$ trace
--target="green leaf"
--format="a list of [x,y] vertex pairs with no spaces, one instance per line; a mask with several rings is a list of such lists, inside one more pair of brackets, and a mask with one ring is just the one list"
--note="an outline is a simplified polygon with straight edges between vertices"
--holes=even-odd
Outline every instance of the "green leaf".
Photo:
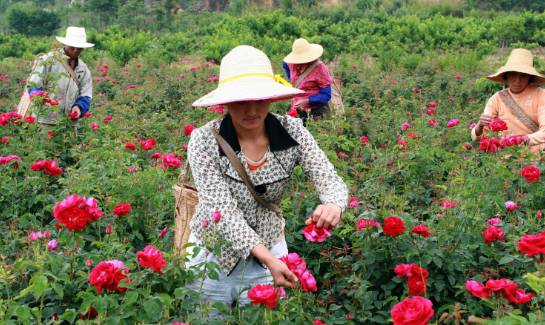
[[33,292],[36,299],[40,298],[41,297],[48,286],[48,279],[42,274],[39,273],[35,274],[31,280],[31,282],[33,286]]
[[66,309],[62,316],[63,320],[65,320],[70,323],[73,323],[76,317],[77,317],[77,313],[75,309]]
[[15,311],[16,314],[19,320],[26,321],[30,320],[31,316],[32,317],[30,308],[26,306],[18,306]]
[[131,291],[127,293],[125,297],[126,299],[125,304],[128,305],[134,304],[138,298],[138,292],[132,291]]
[[163,304],[162,303],[159,298],[153,298],[151,299],[146,301],[143,306],[147,316],[148,316],[151,321],[156,321],[160,319],[162,315]]
[[512,262],[515,260],[515,257],[510,255],[509,255],[502,257],[498,262],[498,264],[502,265],[511,263]]

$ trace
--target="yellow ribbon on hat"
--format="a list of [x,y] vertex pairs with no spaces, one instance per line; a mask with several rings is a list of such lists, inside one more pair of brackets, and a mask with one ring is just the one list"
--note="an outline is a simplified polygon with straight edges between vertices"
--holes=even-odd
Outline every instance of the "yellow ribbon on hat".
[[275,75],[266,73],[243,73],[245,74],[240,74],[232,76],[228,78],[226,78],[220,81],[219,84],[223,84],[239,79],[249,77],[265,77],[272,78],[274,81],[282,84],[289,87],[293,86],[279,74]]
[[275,81],[289,87],[292,87],[292,84],[282,77],[281,75],[277,74],[274,76]]
[[266,77],[274,79],[274,77],[272,74],[266,73],[243,73],[245,74],[240,74],[232,76],[228,78],[226,78],[220,81],[219,84],[222,84],[230,82],[241,78],[252,77]]

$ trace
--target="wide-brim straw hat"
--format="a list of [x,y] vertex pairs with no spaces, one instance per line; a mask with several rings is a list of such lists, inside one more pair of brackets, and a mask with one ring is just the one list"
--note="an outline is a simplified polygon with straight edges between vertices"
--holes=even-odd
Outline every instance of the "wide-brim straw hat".
[[520,48],[518,49],[513,49],[508,59],[506,64],[499,69],[496,73],[491,75],[487,77],[488,79],[496,82],[505,83],[506,81],[503,75],[508,72],[516,72],[523,73],[529,75],[534,76],[534,83],[541,83],[545,82],[545,77],[541,74],[534,68],[533,61],[533,55],[529,50]]
[[67,28],[65,37],[57,36],[56,40],[65,45],[77,48],[89,48],[95,45],[87,42],[86,33],[84,28],[71,26]]
[[270,60],[263,52],[253,47],[246,45],[242,45],[234,48],[222,58],[220,66],[219,83],[217,88],[194,102],[192,106],[199,107],[206,107],[237,102],[265,100],[279,100],[288,99],[304,92],[298,89],[284,85],[276,81]]
[[324,50],[322,46],[318,44],[309,43],[305,38],[301,38],[294,41],[292,48],[292,52],[287,55],[284,59],[284,62],[291,64],[302,64],[311,62],[316,60],[322,56]]

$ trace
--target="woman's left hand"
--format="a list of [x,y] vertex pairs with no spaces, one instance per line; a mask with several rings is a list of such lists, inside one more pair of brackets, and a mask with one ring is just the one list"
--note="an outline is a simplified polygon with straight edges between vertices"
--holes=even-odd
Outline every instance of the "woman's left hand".
[[315,222],[318,228],[325,227],[326,229],[331,228],[335,228],[340,221],[341,217],[342,209],[338,205],[331,203],[324,204],[318,205],[310,217],[306,220],[305,224],[308,225]]

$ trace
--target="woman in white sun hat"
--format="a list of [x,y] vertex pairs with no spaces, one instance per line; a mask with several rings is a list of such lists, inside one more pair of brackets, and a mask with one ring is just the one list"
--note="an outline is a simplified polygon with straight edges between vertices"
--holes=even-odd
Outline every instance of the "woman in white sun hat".
[[545,140],[545,90],[536,85],[545,82],[545,77],[536,70],[533,65],[533,57],[531,51],[524,49],[513,49],[506,63],[496,73],[487,77],[490,80],[507,85],[507,88],[494,94],[488,101],[478,123],[471,131],[472,140],[480,140],[485,136],[491,122],[496,119],[502,120],[508,125],[504,135],[509,134],[523,136],[533,152],[538,152],[544,148]]
[[303,119],[307,118],[309,114],[314,118],[319,118],[329,111],[327,104],[331,98],[331,86],[333,79],[326,65],[320,59],[324,51],[322,46],[318,44],[311,44],[305,38],[301,38],[294,41],[291,52],[284,59],[283,67],[289,81],[297,88],[305,92],[293,97],[291,108],[296,110]]
[[188,148],[188,159],[198,192],[199,203],[190,225],[191,231],[190,243],[221,244],[221,254],[217,256],[204,250],[189,261],[188,265],[195,265],[207,260],[218,262],[220,269],[219,280],[205,279],[201,282],[194,283],[190,287],[202,291],[204,301],[247,304],[248,300],[245,290],[258,283],[273,283],[278,286],[293,287],[298,278],[278,258],[288,253],[283,233],[285,224],[277,205],[281,200],[295,165],[300,165],[314,185],[322,202],[305,223],[315,222],[320,227],[334,227],[339,223],[347,202],[347,187],[300,119],[272,114],[269,110],[270,102],[288,99],[303,92],[276,82],[269,59],[263,52],[250,46],[242,45],[231,50],[221,61],[219,83],[218,88],[194,102],[193,106],[204,107],[222,104],[228,108],[225,117],[210,122],[192,133]]
[[[56,37],[57,41],[64,45],[62,49],[52,51],[40,57],[28,81],[28,88],[30,93],[41,90],[45,88],[50,88],[50,95],[60,103],[60,109],[52,111],[44,116],[38,116],[38,122],[42,124],[57,124],[61,118],[66,118],[70,115],[74,119],[81,117],[89,110],[92,98],[92,78],[90,70],[80,57],[83,50],[94,46],[94,44],[87,42],[86,34],[84,28],[71,26],[67,28],[65,37]],[[50,74],[59,78],[54,85],[47,85],[46,76]]]

